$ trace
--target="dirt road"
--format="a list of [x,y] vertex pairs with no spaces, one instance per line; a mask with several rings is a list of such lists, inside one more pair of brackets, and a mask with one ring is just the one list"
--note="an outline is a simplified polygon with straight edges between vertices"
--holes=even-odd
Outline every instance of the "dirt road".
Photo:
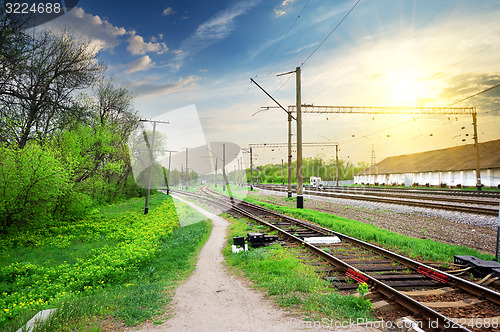
[[[260,292],[249,287],[244,280],[227,271],[221,251],[225,243],[226,229],[229,224],[226,220],[185,201],[212,220],[213,224],[213,230],[207,242],[200,253],[199,259],[195,270],[185,283],[178,287],[172,302],[173,306],[174,316],[161,325],[145,324],[140,331],[148,332],[165,331],[208,331],[212,332],[227,331],[305,331],[329,331],[323,328],[315,329],[304,328],[311,322],[305,322],[298,316],[278,308]],[[351,331],[376,331],[374,330],[360,327]],[[137,327],[130,331],[138,331]]]

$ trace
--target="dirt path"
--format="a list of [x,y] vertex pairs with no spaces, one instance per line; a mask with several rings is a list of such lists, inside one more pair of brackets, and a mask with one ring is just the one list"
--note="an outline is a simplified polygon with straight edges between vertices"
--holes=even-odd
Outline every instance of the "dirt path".
[[[211,219],[213,223],[213,230],[207,242],[201,251],[195,271],[183,285],[179,286],[173,299],[173,307],[174,317],[169,319],[163,324],[155,326],[150,324],[141,327],[144,332],[167,331],[208,331],[212,332],[229,331],[303,331],[309,322],[304,322],[298,317],[277,308],[257,290],[248,287],[244,282],[227,271],[221,251],[225,243],[226,229],[229,224],[226,220],[183,200]],[[352,331],[375,331],[367,328],[356,328]],[[306,328],[307,331],[326,331],[329,329],[312,329]],[[136,327],[133,331],[137,331]]]

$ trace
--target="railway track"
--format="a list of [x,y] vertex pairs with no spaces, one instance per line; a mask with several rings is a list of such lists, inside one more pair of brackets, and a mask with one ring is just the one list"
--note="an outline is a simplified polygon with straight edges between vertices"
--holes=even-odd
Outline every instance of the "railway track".
[[[384,187],[362,186],[324,186],[323,188],[327,190],[357,191],[369,192],[394,193],[408,193],[423,194],[433,196],[437,196],[441,195],[461,197],[472,197],[495,198],[500,198],[500,191],[488,191],[484,190],[482,191],[472,190],[450,189],[438,189],[406,188],[392,188]],[[306,184],[305,188],[312,188],[315,186],[307,185]]]
[[[466,195],[462,197],[438,197],[445,194],[434,193],[432,194],[424,193],[410,194],[402,192],[373,191],[365,188],[359,189],[327,188],[320,190],[309,187],[304,190],[304,194],[317,196],[376,202],[382,203],[404,205],[445,210],[486,215],[497,216],[499,213],[499,207],[500,195],[493,196],[487,199],[483,196]],[[269,190],[286,192],[288,187],[280,185],[264,185],[260,184],[253,187]]]
[[[387,250],[311,223],[287,216],[244,201],[219,195],[203,187],[203,195],[185,192],[178,192],[224,208],[253,220],[279,233],[280,238],[284,239],[286,245],[306,249],[309,254],[305,254],[303,258],[307,261],[313,255],[322,260],[314,263],[319,271],[337,288],[343,290],[356,288],[357,284],[348,281],[366,282],[374,294],[381,294],[389,303],[381,307],[395,303],[411,312],[415,318],[425,323],[424,330],[482,331],[493,331],[486,326],[495,327],[494,331],[500,331],[500,293],[487,287],[482,286]],[[342,242],[335,244],[315,244],[315,239],[337,236]]]

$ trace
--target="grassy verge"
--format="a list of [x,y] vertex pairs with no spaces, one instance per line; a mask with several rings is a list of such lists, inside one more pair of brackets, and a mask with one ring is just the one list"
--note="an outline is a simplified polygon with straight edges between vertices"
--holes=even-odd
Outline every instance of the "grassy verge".
[[[0,238],[1,245],[0,254],[1,261],[0,268],[0,330],[5,331],[15,331],[41,309],[58,308],[56,313],[40,331],[98,330],[109,324],[133,326],[160,313],[169,299],[169,292],[194,268],[196,255],[210,232],[210,224],[203,222],[184,227],[178,227],[178,218],[203,220],[198,213],[180,202],[176,202],[176,209],[170,196],[159,194],[152,197],[150,203],[150,212],[146,217],[143,213],[144,199],[133,199],[121,204],[107,207],[95,211],[92,217],[82,222],[54,225],[42,231],[25,229],[15,234]],[[161,323],[162,319],[157,319],[155,323]]]
[[421,239],[409,237],[354,220],[349,219],[326,213],[308,209],[300,209],[284,206],[280,206],[262,202],[254,197],[248,197],[247,201],[263,206],[270,209],[302,219],[310,221],[340,233],[354,237],[361,240],[380,245],[388,249],[395,250],[407,255],[412,258],[418,258],[440,262],[452,262],[454,255],[470,255],[489,260],[495,258],[491,255],[481,253],[476,250],[461,246],[450,245],[427,239]]
[[[329,287],[329,283],[318,276],[313,267],[302,263],[291,250],[277,245],[255,249],[251,248],[248,252],[241,252],[234,255],[231,251],[232,238],[223,251],[229,265],[239,270],[253,281],[257,287],[266,291],[280,306],[290,309],[294,309],[302,312],[311,320],[319,320],[326,319],[340,321],[355,320],[359,318],[364,319],[373,319],[369,302],[353,296],[344,296]],[[243,219],[235,219],[229,216],[224,216],[231,222],[229,237],[244,236],[248,232],[263,230],[261,226],[254,226]]]
[[[245,191],[240,194],[235,194],[235,197],[241,198],[252,203],[301,219],[313,222],[337,232],[354,237],[358,239],[382,246],[390,250],[397,251],[410,257],[416,259],[430,260],[437,262],[452,262],[455,255],[469,255],[488,260],[495,259],[492,255],[482,253],[476,250],[462,246],[451,245],[428,239],[422,239],[409,237],[371,225],[358,221],[341,217],[334,215],[309,209],[299,209],[291,207],[276,205],[260,201],[256,195],[244,196]],[[292,200],[297,199],[283,197],[276,200]]]
[[241,187],[237,185],[234,185],[230,184],[226,186],[226,191],[222,191],[222,185],[218,185],[216,189],[213,185],[209,187],[212,190],[222,194],[240,199],[245,199],[251,192],[249,187],[245,187],[245,186]]

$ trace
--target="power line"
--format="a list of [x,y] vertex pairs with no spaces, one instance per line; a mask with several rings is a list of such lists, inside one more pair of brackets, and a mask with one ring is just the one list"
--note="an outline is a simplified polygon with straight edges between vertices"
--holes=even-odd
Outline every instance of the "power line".
[[458,65],[481,53],[486,50],[490,48],[499,42],[500,42],[500,40],[498,40],[493,43],[487,46],[473,54],[458,62],[454,64],[454,66]]
[[347,17],[354,9],[361,0],[357,0],[357,1],[354,5],[342,19],[334,28],[326,37],[312,52],[301,64],[300,66],[301,68],[323,44],[336,30],[343,22]]
[[491,90],[499,86],[500,86],[500,83],[499,83],[495,85],[482,91],[470,96],[456,102],[446,107],[449,107],[464,101],[477,96],[481,94]]
[[[299,13],[295,20],[290,26],[286,33],[283,36],[276,47],[273,50],[267,59],[262,67],[263,68],[265,67],[275,53],[289,33],[300,17],[307,6],[309,4],[310,0],[308,0],[302,9]],[[273,93],[274,94],[275,94],[289,81],[290,77]],[[260,71],[253,77],[257,78],[260,72]],[[248,91],[250,87],[246,87],[248,88],[245,91],[245,96]],[[268,77],[272,77],[270,76],[266,76],[263,78]],[[273,78],[276,75],[272,75]]]
[[[312,56],[323,44],[336,30],[343,22],[347,17],[354,9],[361,0],[357,0],[357,1],[354,5],[342,19],[326,37],[311,53],[301,64],[300,67],[302,67]],[[274,53],[293,26],[300,16],[305,8],[308,4],[310,0],[308,0],[308,1],[299,14],[299,15],[287,32],[283,38],[272,53],[264,65],[265,66]],[[292,76],[289,76],[287,79],[273,94],[275,94],[289,81]],[[258,73],[257,75],[254,77],[257,77]],[[248,91],[248,87],[247,90],[245,91]]]
[[286,86],[286,83],[294,76],[292,75],[288,75],[288,77],[286,81],[272,94],[276,94],[285,84]]
[[[464,101],[472,98],[489,91],[500,86],[500,83],[497,84],[477,93],[462,99],[449,105],[444,108],[447,108],[453,106]],[[388,130],[418,119],[419,119],[424,117],[428,115],[422,115],[420,116],[389,127],[375,132],[370,133],[364,136],[369,136]],[[343,144],[348,143],[357,140],[361,138],[356,138],[351,140],[350,140],[340,143]]]
[[[265,67],[274,54],[280,46],[283,41],[301,16],[303,12],[307,6],[309,4],[310,0],[308,0],[298,15],[295,20],[291,25],[278,44],[273,50],[270,55],[267,59],[262,67]],[[258,73],[253,77],[255,78],[257,77],[259,73]]]

